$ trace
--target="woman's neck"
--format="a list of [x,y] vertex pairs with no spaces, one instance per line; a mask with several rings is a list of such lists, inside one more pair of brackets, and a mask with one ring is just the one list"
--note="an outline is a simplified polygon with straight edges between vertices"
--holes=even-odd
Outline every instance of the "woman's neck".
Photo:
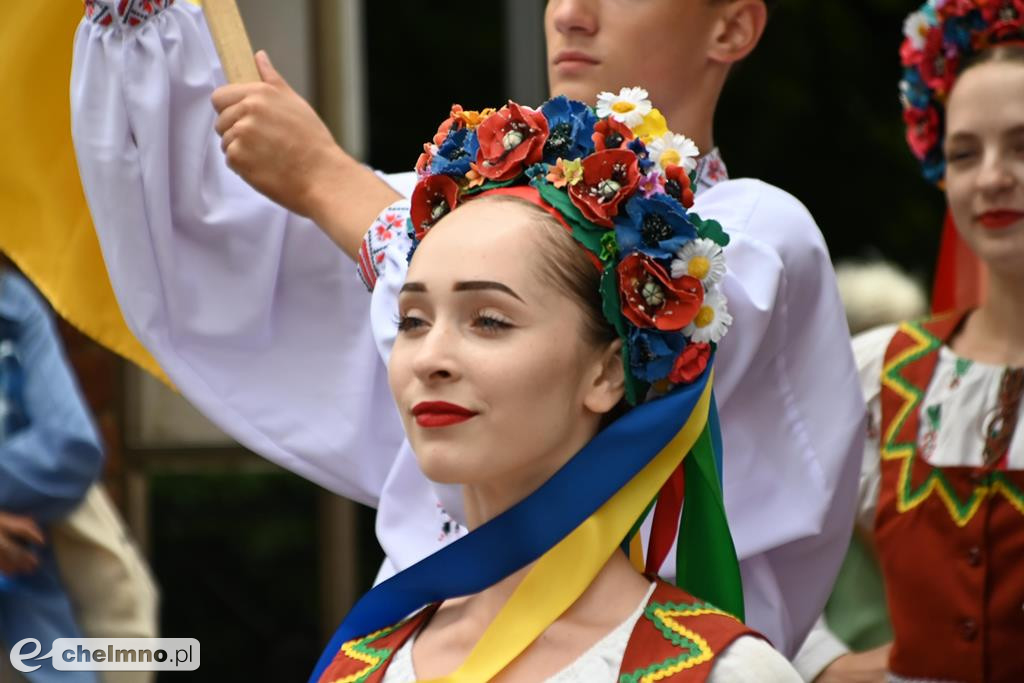
[[1007,276],[990,270],[988,274],[988,287],[985,301],[965,322],[962,330],[953,343],[953,349],[960,356],[993,365],[1024,367],[1024,280],[1024,276],[1018,275]]
[[[650,585],[649,580],[635,571],[624,554],[617,549],[580,598],[532,645],[505,670],[499,680],[542,680],[564,668],[625,620],[637,609]],[[451,672],[464,661],[483,633],[502,609],[531,568],[532,564],[475,595],[446,601],[417,638],[413,653],[417,677],[434,678]]]

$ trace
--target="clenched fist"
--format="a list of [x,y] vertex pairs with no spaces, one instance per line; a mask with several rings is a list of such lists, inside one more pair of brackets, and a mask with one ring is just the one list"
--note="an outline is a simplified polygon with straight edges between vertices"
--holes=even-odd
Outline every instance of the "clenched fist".
[[213,92],[212,103],[219,115],[214,128],[221,137],[228,165],[258,191],[290,211],[312,219],[351,256],[355,257],[363,235],[377,215],[399,196],[395,192],[338,146],[328,128],[313,109],[276,71],[265,52],[261,51],[254,57],[263,82],[225,85]]
[[336,144],[329,130],[313,109],[283,78],[274,68],[266,54],[262,51],[256,54],[256,62],[263,82],[226,85],[217,89],[212,95],[212,103],[219,115],[214,128],[222,138],[222,144],[229,166],[259,191],[291,211],[308,217],[311,213],[312,192],[318,177],[347,156]]

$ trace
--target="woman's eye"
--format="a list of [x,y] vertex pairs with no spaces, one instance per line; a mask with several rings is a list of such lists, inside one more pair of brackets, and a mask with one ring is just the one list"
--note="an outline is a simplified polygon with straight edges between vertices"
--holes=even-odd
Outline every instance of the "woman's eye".
[[948,161],[953,162],[959,162],[968,160],[974,156],[974,152],[970,150],[954,150],[947,155]]
[[398,330],[401,332],[409,332],[420,328],[426,325],[425,321],[414,316],[406,315],[400,315],[396,321]]
[[479,329],[490,332],[496,332],[512,328],[514,326],[507,321],[492,315],[486,314],[479,314],[473,318],[473,325]]

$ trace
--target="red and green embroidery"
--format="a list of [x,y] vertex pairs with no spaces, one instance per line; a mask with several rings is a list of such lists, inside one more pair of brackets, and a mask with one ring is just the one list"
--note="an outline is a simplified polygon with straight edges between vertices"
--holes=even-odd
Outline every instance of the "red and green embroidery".
[[381,630],[359,639],[342,644],[341,651],[348,658],[364,664],[364,668],[352,674],[334,680],[330,683],[363,683],[385,663],[389,660],[393,653],[392,649],[388,648],[375,649],[371,647],[372,643],[391,634],[403,626],[407,620],[399,624]]
[[715,654],[704,637],[679,623],[679,619],[704,615],[720,615],[734,620],[733,616],[707,603],[700,602],[691,604],[667,603],[652,602],[645,608],[644,615],[667,640],[682,651],[679,655],[620,676],[619,683],[653,683],[667,678],[681,671],[695,667],[712,660]]
[[901,398],[903,402],[882,436],[881,456],[883,460],[901,461],[897,489],[897,509],[901,514],[918,506],[934,493],[943,501],[955,523],[961,528],[968,524],[987,497],[1002,494],[1019,511],[1024,515],[1024,495],[1002,472],[992,472],[974,489],[966,500],[962,501],[940,468],[931,467],[928,475],[920,485],[915,487],[911,480],[913,464],[918,449],[917,434],[906,434],[903,441],[898,438],[908,419],[918,411],[924,396],[924,388],[917,387],[903,376],[903,370],[928,355],[937,352],[944,342],[931,333],[920,322],[902,323],[899,331],[911,340],[912,344],[886,362],[882,374],[882,385]]

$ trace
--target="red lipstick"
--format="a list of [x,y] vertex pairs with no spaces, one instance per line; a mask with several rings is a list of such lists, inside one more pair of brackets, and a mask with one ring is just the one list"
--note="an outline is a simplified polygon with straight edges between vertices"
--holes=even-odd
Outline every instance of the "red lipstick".
[[993,229],[1004,229],[1016,223],[1024,218],[1024,212],[1012,210],[995,210],[988,211],[977,216],[977,221],[986,228]]
[[419,426],[427,428],[436,428],[449,426],[466,421],[474,417],[477,413],[461,406],[445,402],[420,402],[413,407],[412,412]]

